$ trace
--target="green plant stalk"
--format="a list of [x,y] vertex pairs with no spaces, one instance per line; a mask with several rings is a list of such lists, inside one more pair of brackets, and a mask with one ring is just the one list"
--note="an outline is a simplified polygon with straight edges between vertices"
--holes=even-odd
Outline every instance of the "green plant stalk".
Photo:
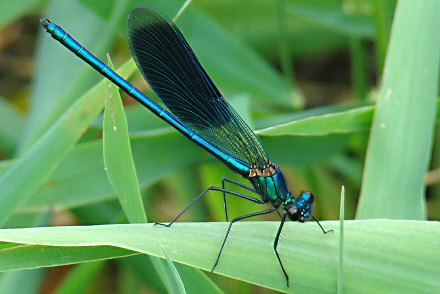
[[440,49],[440,35],[436,32],[440,24],[440,1],[418,1],[404,0],[399,2],[394,20],[382,85],[376,106],[376,110],[370,136],[366,159],[360,200],[357,213],[357,218],[425,219],[425,179],[431,152],[433,131],[436,114]]

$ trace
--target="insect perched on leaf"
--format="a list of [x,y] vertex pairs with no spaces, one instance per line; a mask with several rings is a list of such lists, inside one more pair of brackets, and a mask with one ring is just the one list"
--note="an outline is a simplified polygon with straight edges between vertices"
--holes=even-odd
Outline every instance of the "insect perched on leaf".
[[[271,161],[262,143],[249,127],[222,95],[201,65],[185,38],[173,22],[154,9],[143,7],[132,9],[128,16],[126,34],[131,52],[141,73],[154,91],[169,110],[162,107],[121,77],[77,42],[60,27],[46,19],[41,20],[42,25],[51,36],[155,114],[192,141],[216,157],[233,171],[251,181],[252,187],[227,178],[222,178],[222,187],[210,187],[193,200],[171,223],[161,225],[170,226],[209,191],[222,191],[226,218],[228,222],[226,195],[232,195],[261,205],[272,204],[268,209],[234,218],[230,223],[212,270],[217,266],[232,225],[237,221],[256,216],[277,212],[282,219],[275,238],[273,246],[281,268],[289,286],[289,279],[277,249],[279,238],[286,218],[295,221],[304,222],[311,218],[317,222],[324,233],[327,233],[312,214],[313,195],[309,192],[301,192],[298,197],[289,192],[282,172],[278,166]],[[236,192],[225,188],[227,182],[259,195],[259,198]]]

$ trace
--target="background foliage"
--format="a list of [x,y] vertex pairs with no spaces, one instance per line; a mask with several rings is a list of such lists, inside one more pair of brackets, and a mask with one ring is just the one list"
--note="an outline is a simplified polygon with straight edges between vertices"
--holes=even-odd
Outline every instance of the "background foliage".
[[[323,236],[316,224],[287,224],[280,242],[280,251],[293,283],[288,289],[271,247],[278,222],[243,222],[234,228],[215,275],[200,271],[211,269],[226,229],[222,200],[213,193],[181,218],[186,222],[167,230],[140,223],[151,221],[169,221],[206,187],[219,184],[222,176],[242,180],[205,152],[187,140],[128,97],[122,94],[123,108],[116,89],[45,34],[38,24],[39,17],[44,16],[59,24],[101,59],[109,52],[119,73],[149,95],[154,96],[139,74],[130,58],[123,34],[124,17],[130,9],[138,5],[155,6],[173,18],[184,1],[168,0],[83,1],[79,0],[55,1],[32,0],[26,2],[0,1],[0,222],[0,293],[63,293],[218,292],[263,293],[277,291],[292,291],[296,293],[333,293],[337,290],[348,293],[432,293],[440,289],[439,276],[440,215],[438,133],[434,130],[438,119],[438,70],[440,51],[440,2],[408,0],[288,0],[270,1],[194,0],[177,20],[177,24],[217,86],[262,139],[273,161],[283,168],[292,192],[312,190],[318,200],[313,210],[320,220],[339,220],[340,188],[345,185],[344,261],[337,257],[340,238],[339,223],[322,221],[324,227],[335,229],[334,234]],[[230,215],[240,215],[259,209],[254,205],[230,199]],[[278,220],[271,216],[257,220]],[[338,277],[344,286],[337,286]]]

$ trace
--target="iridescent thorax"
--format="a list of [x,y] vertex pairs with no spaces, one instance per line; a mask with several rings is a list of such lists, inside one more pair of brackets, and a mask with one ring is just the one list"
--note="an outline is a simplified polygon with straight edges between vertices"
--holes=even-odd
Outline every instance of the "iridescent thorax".
[[278,166],[271,162],[267,162],[269,163],[262,169],[260,169],[255,166],[252,167],[249,174],[249,179],[258,193],[262,197],[263,201],[272,202],[276,208],[287,199],[290,194],[287,188],[286,182],[283,174]]

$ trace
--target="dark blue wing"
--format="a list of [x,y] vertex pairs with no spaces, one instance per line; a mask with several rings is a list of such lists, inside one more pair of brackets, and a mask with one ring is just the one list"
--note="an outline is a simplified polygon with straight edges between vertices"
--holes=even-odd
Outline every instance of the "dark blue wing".
[[222,151],[250,166],[254,164],[260,167],[264,166],[268,161],[268,157],[262,144],[250,128],[223,97],[201,65],[184,37],[174,23],[153,9],[144,7],[140,7],[131,11],[127,18],[126,36],[133,56],[141,72],[158,97],[162,100],[169,110],[185,124],[206,140]]

